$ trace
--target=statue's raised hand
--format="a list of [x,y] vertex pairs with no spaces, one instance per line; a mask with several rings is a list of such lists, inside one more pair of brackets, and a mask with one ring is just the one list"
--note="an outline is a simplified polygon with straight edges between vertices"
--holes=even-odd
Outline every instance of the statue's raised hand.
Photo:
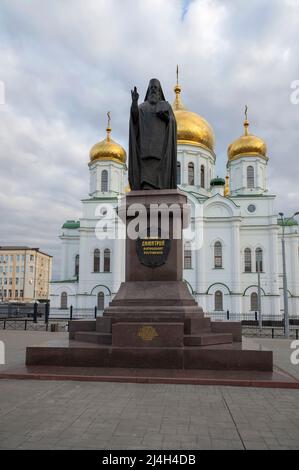
[[135,85],[134,90],[131,90],[131,94],[133,103],[137,103],[139,98],[139,94],[138,94],[136,86]]

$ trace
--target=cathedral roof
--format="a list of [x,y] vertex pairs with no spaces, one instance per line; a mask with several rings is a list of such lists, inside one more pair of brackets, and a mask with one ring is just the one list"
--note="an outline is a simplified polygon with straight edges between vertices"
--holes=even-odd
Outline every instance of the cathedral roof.
[[236,160],[244,156],[257,156],[261,157],[266,160],[268,160],[267,153],[267,149],[266,144],[263,139],[252,134],[248,133],[249,122],[247,118],[247,106],[245,112],[246,115],[244,123],[244,134],[230,144],[227,151],[229,161]]
[[224,179],[217,176],[218,177],[214,178],[210,181],[210,185],[213,186],[225,186],[225,181]]
[[200,146],[209,150],[214,151],[215,143],[215,137],[212,129],[209,123],[204,118],[197,114],[186,109],[181,99],[181,86],[177,83],[174,89],[176,95],[175,100],[172,106],[177,124],[177,142],[180,144],[187,144]]
[[63,225],[62,228],[71,229],[75,229],[80,228],[80,221],[71,220],[67,220]]
[[110,136],[111,132],[110,121],[110,113],[108,113],[108,124],[106,129],[107,135],[105,139],[97,143],[91,148],[90,153],[90,162],[98,160],[110,160],[115,161],[119,163],[126,163],[126,152],[122,146],[113,140],[112,140]]

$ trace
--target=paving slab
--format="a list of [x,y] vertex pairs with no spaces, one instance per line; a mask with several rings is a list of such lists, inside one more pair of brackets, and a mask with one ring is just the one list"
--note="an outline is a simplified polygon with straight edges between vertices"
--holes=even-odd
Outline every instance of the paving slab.
[[[111,382],[62,380],[20,380],[4,379],[0,381],[0,449],[13,449],[159,449],[299,449],[299,389],[248,387],[170,383]],[[17,367],[26,345],[39,340],[40,332],[28,332],[29,336],[24,332],[0,332],[0,339],[5,338],[8,350],[9,367]],[[296,378],[295,371],[291,368],[286,371]],[[277,353],[277,367],[284,365],[278,361],[281,353]],[[52,337],[55,333],[43,333]],[[282,360],[286,360],[286,350]]]

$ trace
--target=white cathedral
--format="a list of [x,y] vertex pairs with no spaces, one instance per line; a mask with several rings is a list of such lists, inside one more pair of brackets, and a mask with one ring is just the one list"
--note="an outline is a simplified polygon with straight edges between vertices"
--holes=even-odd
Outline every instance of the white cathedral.
[[[261,315],[283,315],[283,289],[281,236],[284,228],[285,236],[289,315],[299,314],[299,243],[298,222],[293,218],[279,219],[275,206],[275,195],[268,193],[267,174],[268,157],[265,141],[250,133],[247,115],[244,124],[244,134],[228,146],[227,176],[225,180],[215,176],[215,140],[212,128],[204,118],[186,109],[181,100],[181,87],[177,84],[174,89],[176,95],[173,108],[177,123],[177,179],[179,189],[185,193],[192,208],[191,223],[195,230],[202,230],[202,247],[191,251],[189,241],[184,246],[184,268],[183,277],[195,299],[205,312],[218,314],[255,312],[259,309],[258,284],[258,264],[260,269]],[[109,121],[106,138],[92,147],[89,160],[90,182],[89,196],[82,200],[82,216],[79,221],[69,220],[63,224],[61,234],[62,248],[60,281],[52,281],[50,293],[51,311],[63,311],[71,306],[84,312],[97,306],[100,313],[113,298],[125,276],[125,241],[121,239],[98,239],[95,230],[99,218],[97,214],[99,204],[111,204],[115,207],[128,190],[127,179],[126,152],[120,145],[110,138],[111,129]]]

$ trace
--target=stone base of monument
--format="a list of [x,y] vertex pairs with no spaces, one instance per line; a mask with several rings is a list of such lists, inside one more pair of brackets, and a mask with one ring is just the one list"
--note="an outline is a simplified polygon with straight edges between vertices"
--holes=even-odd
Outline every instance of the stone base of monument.
[[[103,316],[91,321],[77,320],[69,322],[69,342],[53,343],[27,348],[26,361],[27,366],[91,367],[106,368],[108,376],[113,369],[143,370],[143,377],[155,370],[166,370],[178,374],[184,371],[264,371],[271,372],[273,368],[272,352],[242,346],[241,323],[231,322],[213,322],[207,318],[192,296],[182,278],[183,266],[183,243],[181,231],[189,225],[187,201],[186,195],[178,190],[166,190],[150,191],[133,191],[127,195],[118,213],[128,227],[132,221],[134,212],[133,205],[142,204],[145,209],[145,219],[149,221],[152,229],[152,205],[163,204],[157,227],[160,236],[153,236],[145,230],[145,235],[135,240],[129,237],[126,240],[126,281],[122,283],[118,291]],[[169,235],[163,238],[162,217],[169,223]],[[180,237],[174,236],[178,226]]]
[[93,321],[79,320],[71,321],[69,325],[69,343],[46,344],[27,348],[26,365],[84,367],[128,368],[190,370],[231,370],[272,371],[273,367],[272,352],[243,348],[241,336],[241,324],[237,322],[211,322],[209,318],[204,317],[203,312],[197,312],[197,317],[189,317],[179,320],[169,312],[162,318],[154,320],[151,315],[147,318],[147,313],[143,312],[145,318],[121,317],[105,315]]

